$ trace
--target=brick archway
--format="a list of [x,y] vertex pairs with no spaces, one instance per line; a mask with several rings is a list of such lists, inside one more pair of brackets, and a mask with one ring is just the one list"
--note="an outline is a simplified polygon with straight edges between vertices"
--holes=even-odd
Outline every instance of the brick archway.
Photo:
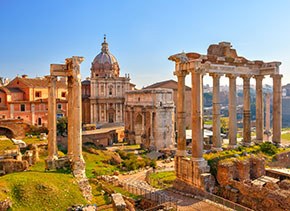
[[0,135],[4,135],[8,137],[9,138],[21,139],[25,137],[25,134],[28,128],[27,124],[23,123],[23,120],[21,119],[2,119],[4,120],[0,120]]

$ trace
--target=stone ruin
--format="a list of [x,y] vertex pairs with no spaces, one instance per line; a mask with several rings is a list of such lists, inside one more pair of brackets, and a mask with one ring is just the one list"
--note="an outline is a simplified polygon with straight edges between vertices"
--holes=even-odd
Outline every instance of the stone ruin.
[[[251,139],[250,98],[250,79],[253,77],[256,81],[256,139],[255,143],[259,143],[263,142],[264,133],[263,130],[263,80],[264,76],[269,75],[273,78],[273,115],[273,135],[272,142],[278,146],[281,144],[281,101],[282,97],[281,92],[281,80],[282,76],[279,71],[280,62],[265,62],[256,60],[252,61],[238,55],[235,49],[231,48],[231,44],[227,42],[222,42],[217,45],[210,45],[206,55],[202,55],[197,53],[181,53],[170,56],[168,59],[175,62],[175,71],[174,73],[177,77],[178,90],[177,91],[177,127],[178,134],[177,139],[177,152],[175,158],[175,169],[176,179],[173,187],[179,190],[187,190],[199,192],[199,190],[213,192],[215,181],[213,176],[209,173],[210,169],[203,157],[203,93],[203,77],[206,73],[213,77],[213,144],[211,148],[212,151],[221,151],[222,149],[220,114],[220,77],[224,75],[229,78],[229,143],[228,148],[233,149],[237,147],[237,113],[236,106],[237,102],[236,95],[236,78],[240,76],[243,80],[243,137],[242,146],[250,146],[252,143]],[[191,73],[192,93],[192,151],[191,158],[188,158],[186,150],[185,115],[185,76]],[[240,177],[248,177],[247,171],[247,167],[237,162],[236,167],[242,169],[238,172]],[[246,171],[244,176],[241,171]]]
[[[50,76],[47,77],[49,81],[48,94],[48,131],[49,129],[48,138],[48,156],[45,162],[45,166],[46,170],[60,168],[69,164],[72,168],[73,174],[77,180],[80,188],[85,198],[90,201],[92,197],[91,188],[88,182],[88,180],[85,174],[85,162],[82,155],[82,148],[81,113],[82,109],[81,84],[80,65],[83,61],[85,57],[74,57],[65,59],[65,64],[51,64]],[[58,158],[58,152],[56,135],[57,131],[56,126],[57,121],[56,118],[56,85],[57,77],[63,77],[67,78],[68,92],[68,147],[67,158]]]
[[241,160],[234,158],[229,161],[223,161],[219,162],[217,174],[217,180],[219,184],[216,188],[215,192],[219,195],[236,203],[238,203],[256,210],[290,210],[290,180],[288,179],[282,180],[268,176],[264,158],[253,155],[244,160]]
[[32,165],[38,162],[39,158],[39,150],[37,145],[35,144],[31,144],[24,148],[26,149],[24,156],[22,154],[18,145],[17,144],[17,149],[13,150],[6,150],[2,156],[1,154],[0,163],[0,175],[2,175],[15,172],[21,172],[26,170]]

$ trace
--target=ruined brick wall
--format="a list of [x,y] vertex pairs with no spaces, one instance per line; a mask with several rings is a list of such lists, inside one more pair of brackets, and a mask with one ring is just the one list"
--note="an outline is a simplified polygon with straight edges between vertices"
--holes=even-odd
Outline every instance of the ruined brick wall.
[[286,152],[280,153],[274,156],[273,161],[268,163],[269,167],[275,167],[286,168],[290,168],[290,151]]

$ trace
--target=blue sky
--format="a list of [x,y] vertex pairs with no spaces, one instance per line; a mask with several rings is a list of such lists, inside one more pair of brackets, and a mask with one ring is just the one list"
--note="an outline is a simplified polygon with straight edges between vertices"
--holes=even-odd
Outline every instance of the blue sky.
[[[205,53],[210,44],[229,40],[240,55],[252,60],[277,61],[282,61],[281,72],[284,76],[283,84],[290,83],[290,1],[285,0],[277,1],[266,0],[246,1],[228,1],[160,0],[137,0],[131,1],[121,0],[111,1],[85,0],[81,1],[55,0],[44,1],[34,0],[0,0],[0,76],[13,78],[18,74],[27,74],[31,77],[48,75],[50,63],[64,63],[64,59],[73,56],[83,56],[87,59],[80,65],[83,78],[90,76],[90,65],[95,56],[99,53],[103,39],[103,34],[107,34],[110,51],[118,60],[121,70],[121,75],[129,73],[133,82],[139,87],[163,80],[174,79],[173,75],[174,65],[167,57],[180,51]],[[222,84],[227,83],[227,79],[222,78]],[[266,79],[266,83],[271,83],[271,79]],[[209,83],[211,79],[207,78],[205,83]]]

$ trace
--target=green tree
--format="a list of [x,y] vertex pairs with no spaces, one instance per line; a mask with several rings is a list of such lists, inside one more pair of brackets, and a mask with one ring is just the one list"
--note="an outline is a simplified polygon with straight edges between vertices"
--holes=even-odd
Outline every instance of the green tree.
[[67,128],[68,122],[67,117],[63,117],[57,120],[57,132],[62,136],[66,131],[67,133]]

